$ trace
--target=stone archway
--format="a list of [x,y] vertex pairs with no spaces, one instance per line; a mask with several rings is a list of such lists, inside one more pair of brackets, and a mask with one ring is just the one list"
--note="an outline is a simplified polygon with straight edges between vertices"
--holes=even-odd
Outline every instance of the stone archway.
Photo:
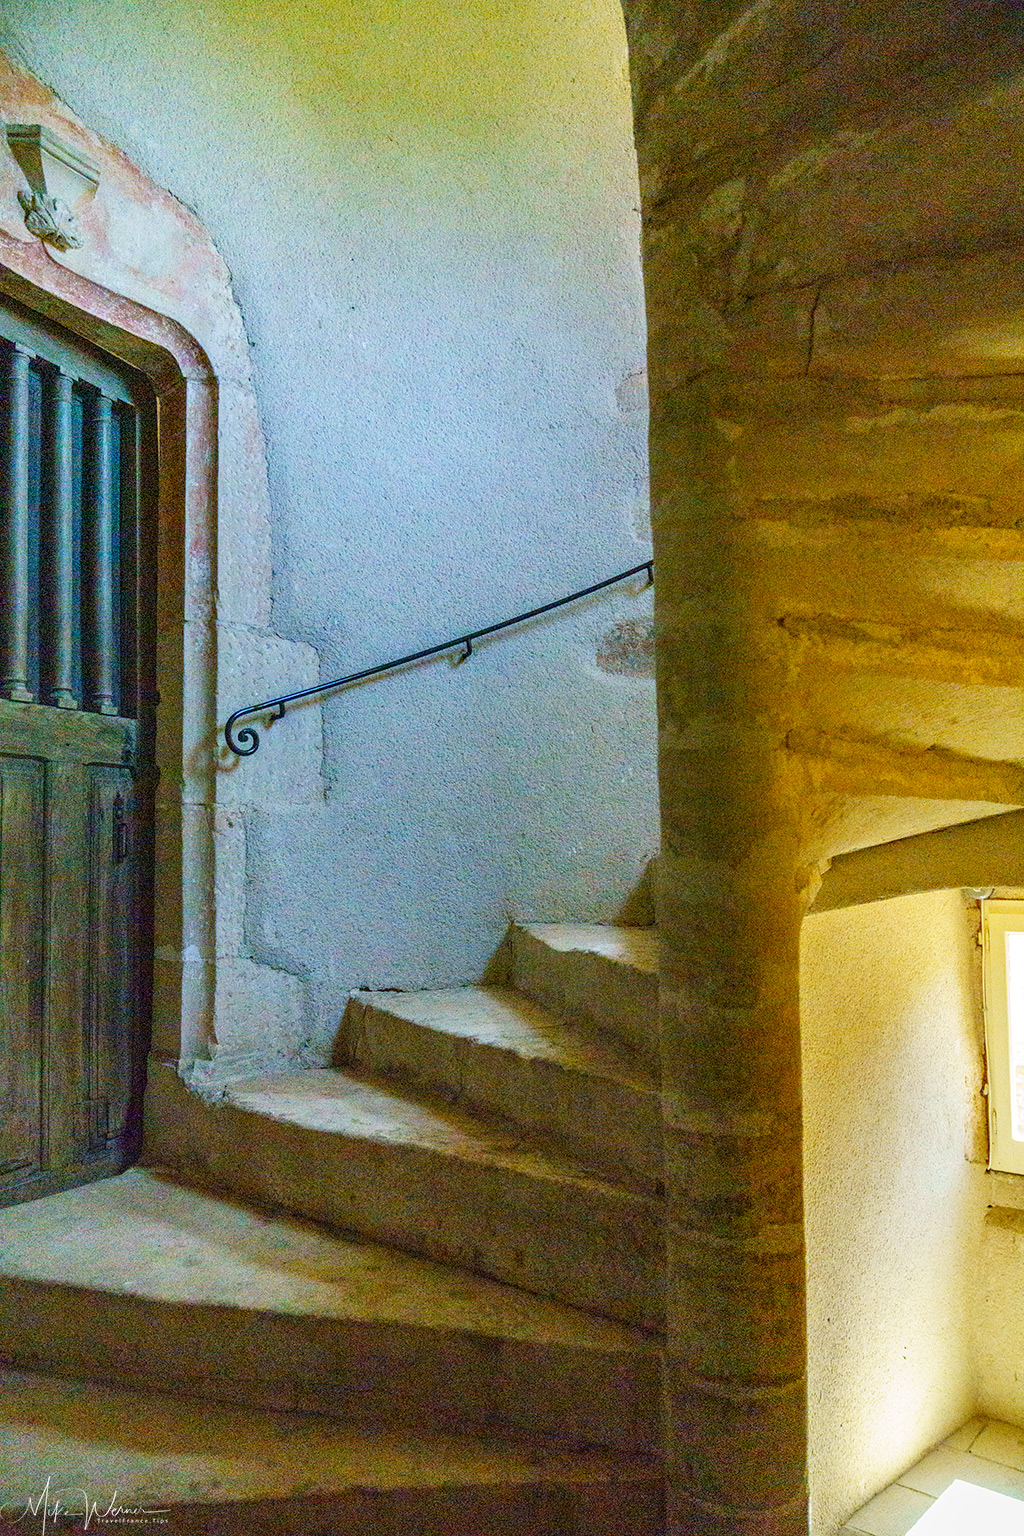
[[[188,667],[182,638],[186,633],[186,611],[192,604],[212,608],[212,596],[201,572],[210,572],[207,560],[196,570],[195,554],[213,543],[217,503],[214,470],[217,427],[217,383],[204,352],[183,327],[57,264],[40,248],[0,232],[0,291],[126,362],[149,379],[156,397],[158,420],[154,443],[156,463],[146,466],[153,482],[157,583],[155,596],[156,692],[148,702],[155,719],[156,784],[146,788],[154,796],[156,856],[153,941],[156,992],[152,1044],[157,1053],[189,1049],[180,1036],[182,1021],[181,986],[176,993],[167,986],[168,956],[183,953],[182,933],[195,924],[204,892],[180,853],[189,812],[180,790],[184,757],[183,696],[208,700],[205,709],[212,712],[213,678],[204,670]],[[191,853],[201,869],[213,865],[213,847],[192,838]],[[189,551],[194,557],[190,583],[185,579]]]
[[[270,631],[269,517],[265,459],[245,337],[225,265],[195,217],[132,166],[121,153],[84,127],[57,97],[0,55],[0,97],[6,122],[38,123],[99,166],[100,193],[78,210],[83,236],[81,248],[55,253],[28,232],[17,197],[23,178],[10,155],[0,163],[0,290],[96,344],[150,378],[158,403],[157,768],[153,1035],[149,1072],[151,1087],[180,1067],[209,1074],[212,1061],[244,1057],[261,1047],[272,1057],[276,1035],[294,1027],[302,1007],[301,981],[247,957],[242,930],[245,849],[243,793],[217,738],[227,699],[265,694],[269,682],[291,677],[297,687],[317,679],[317,658],[309,647],[285,642]],[[245,801],[319,794],[319,718],[313,709],[289,742],[285,769],[275,742],[244,787]],[[261,1040],[253,1041],[250,1025],[253,1016],[261,1020]]]

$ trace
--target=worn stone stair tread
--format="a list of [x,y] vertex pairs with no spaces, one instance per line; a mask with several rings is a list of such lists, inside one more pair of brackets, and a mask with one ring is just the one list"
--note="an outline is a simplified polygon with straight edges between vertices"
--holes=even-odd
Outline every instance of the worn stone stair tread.
[[309,1130],[388,1145],[397,1144],[469,1163],[493,1165],[537,1181],[557,1181],[591,1189],[608,1198],[653,1204],[650,1198],[608,1183],[578,1162],[536,1145],[532,1137],[514,1127],[480,1117],[367,1074],[328,1068],[310,1068],[226,1085],[225,1103]]
[[661,1110],[655,1072],[631,1049],[608,1032],[577,1024],[566,1024],[541,1004],[505,986],[467,986],[415,993],[353,992],[347,1005],[338,1061],[512,1127],[618,1185],[657,1197],[662,1190],[663,1160]]
[[658,931],[656,927],[629,927],[620,925],[543,923],[518,925],[552,949],[564,952],[583,951],[599,955],[642,972],[658,974]]
[[543,1441],[549,1445],[647,1455],[659,1445],[659,1355],[644,1334],[499,1282],[370,1241],[337,1236],[304,1220],[284,1219],[182,1185],[161,1171],[135,1168],[126,1174],[0,1211],[0,1361],[7,1366],[246,1406],[315,1412],[358,1425],[427,1426],[439,1432]]
[[660,1074],[660,1044],[658,1024],[658,940],[656,928],[617,925],[543,923],[539,924],[513,924],[508,937],[507,949],[511,985],[568,1023],[618,1039],[655,1074]]
[[654,1076],[623,1046],[608,1037],[599,1039],[557,1019],[548,1009],[506,986],[466,986],[457,988],[417,992],[362,992],[353,994],[354,1001],[367,1004],[438,1033],[456,1035],[528,1058],[539,1058],[588,1075],[604,1077],[641,1092],[657,1092]]
[[150,1063],[147,1095],[149,1155],[195,1185],[221,1190],[495,1279],[633,1325],[660,1332],[664,1317],[664,1209],[657,1196],[597,1177],[588,1166],[548,1149],[504,1120],[471,1115],[441,1100],[361,1073],[314,1068],[228,1082],[218,1102],[208,1102],[187,1087],[169,1065]]
[[545,1344],[563,1344],[608,1351],[645,1349],[645,1335],[618,1324],[492,1280],[359,1238],[340,1237],[302,1220],[270,1216],[233,1200],[192,1189],[158,1169],[133,1168],[122,1175],[0,1210],[0,1276],[183,1302],[444,1329]]
[[[104,1512],[114,1497],[122,1510],[157,1511],[168,1512],[153,1527],[178,1531],[325,1533],[395,1536],[400,1529],[456,1534],[472,1527],[458,1522],[487,1512],[489,1492],[499,1496],[499,1513],[523,1517],[537,1501],[516,1498],[517,1492],[562,1491],[551,1503],[551,1521],[536,1528],[556,1536],[558,1517],[588,1488],[597,1495],[598,1529],[614,1532],[601,1518],[602,1508],[619,1489],[624,1510],[640,1501],[655,1511],[660,1473],[656,1462],[587,1453],[569,1453],[438,1434],[341,1426],[318,1415],[193,1403],[167,1395],[18,1372],[0,1372],[0,1496],[8,1515],[39,1499],[49,1479],[51,1492],[79,1489]],[[41,1528],[41,1520],[22,1517],[16,1529],[27,1532]],[[628,1529],[656,1533],[654,1521]],[[607,1515],[614,1520],[618,1503],[613,1497]]]

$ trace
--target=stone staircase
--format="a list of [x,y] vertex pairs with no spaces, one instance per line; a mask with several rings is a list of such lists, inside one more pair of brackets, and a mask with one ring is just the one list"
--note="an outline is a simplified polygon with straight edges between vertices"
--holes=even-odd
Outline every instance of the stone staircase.
[[419,993],[355,993],[347,1010],[333,1067],[229,1082],[217,1101],[191,1091],[168,1065],[150,1069],[146,1169],[0,1212],[0,1358],[7,1369],[1,1421],[0,1497],[30,1498],[55,1468],[62,1486],[99,1487],[95,1496],[168,1509],[166,1529],[204,1533],[252,1531],[481,1536],[513,1530],[538,1536],[652,1536],[661,1531],[661,1331],[664,1269],[660,1175],[660,1115],[654,1054],[656,970],[653,930],[542,925],[512,931],[504,984]]

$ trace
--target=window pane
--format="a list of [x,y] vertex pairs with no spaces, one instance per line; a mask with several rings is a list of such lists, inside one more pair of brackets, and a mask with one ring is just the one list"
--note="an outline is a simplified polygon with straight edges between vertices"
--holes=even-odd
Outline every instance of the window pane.
[[1006,972],[1010,1057],[1012,1122],[1012,1139],[1024,1142],[1024,932],[1008,931],[1005,937]]

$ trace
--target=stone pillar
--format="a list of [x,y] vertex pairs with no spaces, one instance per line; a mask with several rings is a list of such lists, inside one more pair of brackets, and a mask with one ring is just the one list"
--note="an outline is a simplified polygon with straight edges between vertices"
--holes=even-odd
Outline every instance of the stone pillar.
[[806,1530],[805,1346],[798,985],[802,795],[800,766],[787,750],[790,657],[785,637],[767,615],[748,538],[730,511],[726,439],[716,428],[716,389],[697,383],[659,399],[653,429],[661,450],[654,467],[663,845],[659,918],[663,941],[661,1015],[668,1208],[667,1371],[671,1532],[710,1536],[793,1536]]
[[667,1165],[669,1530],[676,1536],[794,1536],[807,1530],[807,1446],[797,936],[813,868],[836,853],[1020,803],[1017,753],[1001,752],[986,724],[992,682],[1021,686],[1018,607],[986,574],[985,557],[1024,562],[1019,526],[1019,452],[1007,435],[1017,416],[1024,285],[1024,14],[1007,0],[924,7],[915,0],[864,0],[824,7],[793,0],[624,0],[643,210],[664,848],[659,909],[663,946],[662,1018]]

